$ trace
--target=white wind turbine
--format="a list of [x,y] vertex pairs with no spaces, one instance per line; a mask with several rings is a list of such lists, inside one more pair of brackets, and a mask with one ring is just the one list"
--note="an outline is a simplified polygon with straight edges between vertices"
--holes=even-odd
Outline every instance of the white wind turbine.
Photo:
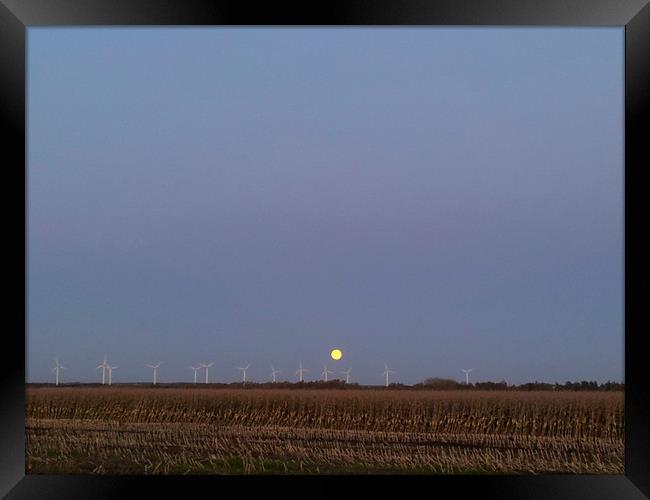
[[474,370],[472,369],[461,369],[461,371],[465,373],[465,377],[466,381],[465,380],[466,385],[469,385],[469,373],[470,373]]
[[242,367],[237,368],[242,371],[242,381],[245,385],[246,379],[246,371],[250,368],[250,364],[246,365],[248,366]]
[[105,378],[106,370],[110,367],[107,363],[107,359],[106,354],[102,363],[95,368],[98,369],[102,368],[102,385],[105,385]]
[[148,367],[153,369],[153,384],[156,385],[157,381],[157,368],[160,366],[161,362],[159,362],[155,365],[145,365]]
[[55,366],[52,370],[52,372],[55,372],[55,385],[58,386],[59,384],[59,372],[61,369],[65,369],[67,368],[59,364],[58,358],[55,358]]
[[191,368],[194,372],[194,384],[198,383],[197,382],[197,373],[201,368],[201,366],[198,367],[190,366],[190,370]]
[[346,383],[348,383],[350,382],[350,378],[351,368],[349,368],[349,369],[345,371],[341,371],[341,373],[346,375]]
[[387,362],[385,365],[385,371],[381,373],[384,375],[385,375],[385,386],[388,387],[389,385],[389,373],[397,373],[393,370],[389,369]]
[[205,368],[205,384],[208,384],[208,368],[214,365],[214,362],[211,363],[207,364],[199,363],[199,366],[203,368]]
[[328,374],[335,373],[332,371],[328,370],[327,365],[323,365],[324,370],[323,371],[320,375],[324,377],[324,382],[327,382],[328,380]]
[[276,383],[276,374],[281,372],[280,370],[276,370],[273,366],[274,365],[271,365],[272,381],[274,383]]
[[303,368],[301,360],[299,363],[299,367],[297,371],[295,373],[299,375],[299,382],[303,382],[304,380],[303,375],[305,372],[309,372],[309,370],[307,369]]
[[115,369],[120,368],[117,366],[113,366],[107,365],[107,366],[109,377],[108,385],[110,386],[112,383],[112,371]]

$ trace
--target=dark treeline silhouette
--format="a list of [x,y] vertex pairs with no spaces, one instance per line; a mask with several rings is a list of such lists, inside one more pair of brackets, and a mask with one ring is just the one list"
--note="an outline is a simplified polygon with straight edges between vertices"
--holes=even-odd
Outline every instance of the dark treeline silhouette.
[[[589,381],[557,383],[535,382],[520,384],[521,385],[508,384],[504,381],[496,382],[491,381],[477,382],[467,384],[451,379],[433,377],[412,385],[393,383],[389,384],[388,389],[395,390],[456,390],[511,391],[624,391],[624,384],[610,381],[600,384],[595,381]],[[64,383],[59,386],[72,387],[136,387],[159,388],[239,388],[314,389],[387,389],[383,386],[371,385],[363,385],[356,383],[347,383],[342,380],[337,379],[326,382],[322,381],[290,382],[259,382],[207,383],[159,383],[155,385],[149,382],[131,383],[114,383],[110,386],[97,383]],[[44,387],[55,386],[51,383],[28,383],[29,387]]]
[[509,384],[505,381],[495,382],[490,381],[470,383],[468,384],[451,379],[439,378],[429,378],[424,381],[413,386],[414,388],[436,390],[506,390],[529,391],[619,391],[624,390],[624,384],[622,383],[608,381],[601,384],[595,381],[566,382],[562,383],[531,382],[518,385],[513,384]]

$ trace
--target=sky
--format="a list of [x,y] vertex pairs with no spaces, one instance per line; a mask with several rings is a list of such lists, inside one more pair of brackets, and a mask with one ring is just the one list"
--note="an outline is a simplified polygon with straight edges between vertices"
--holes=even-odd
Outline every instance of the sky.
[[[210,381],[239,381],[239,367],[249,364],[248,380],[268,381],[272,363],[283,380],[295,380],[298,361],[310,370],[305,379],[318,379],[325,363],[336,373],[351,367],[351,381],[381,385],[385,362],[395,371],[390,381],[413,384],[432,376],[464,380],[461,368],[474,368],[469,381],[623,381],[623,206],[624,28],[35,28],[28,28],[27,305],[27,382],[51,381],[55,356],[66,368],[62,381],[98,382],[102,376],[96,367],[107,354],[115,382],[152,380],[147,364],[160,361],[159,382],[192,381],[191,365],[212,362]],[[343,349],[343,359],[335,363],[328,356],[334,346]]]

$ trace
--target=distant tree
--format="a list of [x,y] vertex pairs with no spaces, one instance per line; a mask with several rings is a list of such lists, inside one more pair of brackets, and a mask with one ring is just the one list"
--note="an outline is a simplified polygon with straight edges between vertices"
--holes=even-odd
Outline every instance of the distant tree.
[[506,390],[508,387],[506,381],[496,382],[486,381],[488,382],[477,382],[475,385],[476,389],[481,390]]
[[416,386],[427,389],[438,390],[451,390],[458,389],[461,384],[456,381],[452,379],[441,378],[435,377],[431,377],[433,378],[428,378]]
[[608,381],[606,382],[600,386],[600,390],[609,391],[619,391],[624,390],[624,384],[615,382]]
[[519,390],[534,391],[538,391],[553,390],[554,385],[549,383],[545,383],[537,381],[531,383],[527,383],[517,386],[518,391]]

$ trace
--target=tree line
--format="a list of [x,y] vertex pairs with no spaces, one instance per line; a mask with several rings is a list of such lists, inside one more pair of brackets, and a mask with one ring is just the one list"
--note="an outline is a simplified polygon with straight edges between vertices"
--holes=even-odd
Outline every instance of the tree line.
[[[465,384],[452,379],[434,377],[412,385],[396,383],[391,383],[388,387],[350,383],[337,379],[326,382],[322,381],[287,382],[242,382],[198,384],[184,383],[160,383],[153,385],[147,382],[131,383],[114,383],[113,386],[142,386],[158,388],[184,387],[191,388],[239,388],[310,389],[379,389],[418,390],[467,390],[504,391],[624,391],[624,384],[610,381],[600,384],[595,381],[588,381],[557,383],[533,382],[518,385],[509,384],[505,381],[496,382],[490,381]],[[94,386],[103,387],[98,383],[75,383],[59,384],[66,387],[85,386]],[[29,387],[45,387],[53,384],[43,383],[29,383]]]
[[549,383],[536,381],[517,385],[515,384],[509,384],[505,381],[495,382],[490,381],[465,384],[452,379],[438,378],[429,378],[420,383],[414,385],[413,388],[439,390],[507,390],[530,391],[619,391],[624,390],[624,383],[608,381],[600,384],[596,381],[585,381],[575,382],[567,381],[564,383]]

